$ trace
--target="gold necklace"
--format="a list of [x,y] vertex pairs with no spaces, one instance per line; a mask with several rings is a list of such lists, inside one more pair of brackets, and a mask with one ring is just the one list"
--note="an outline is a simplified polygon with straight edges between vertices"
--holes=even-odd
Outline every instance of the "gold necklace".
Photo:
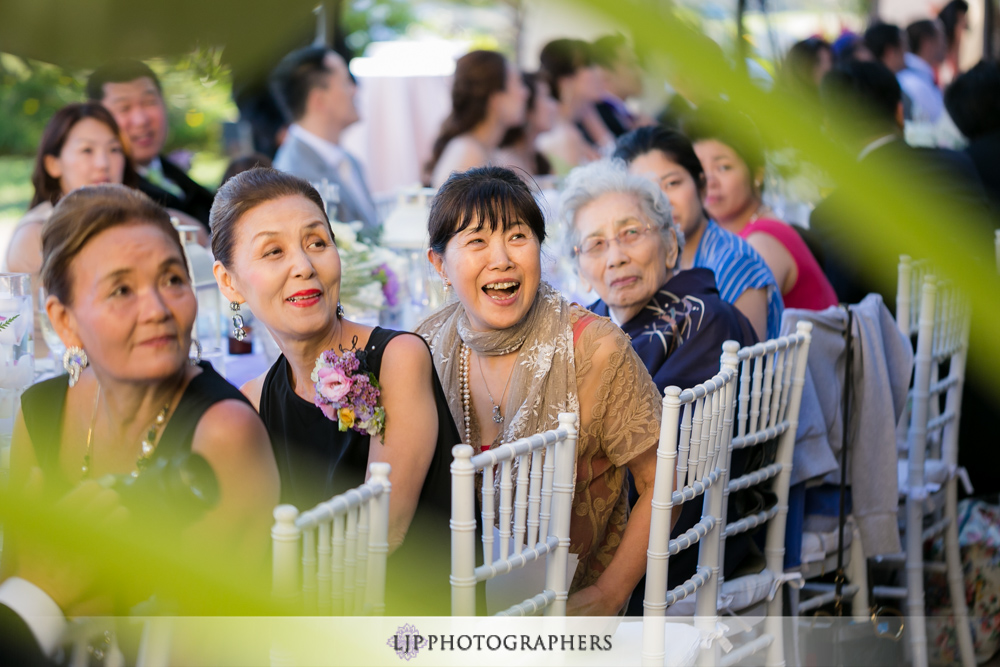
[[[171,406],[173,397],[172,397],[157,414],[147,431],[145,436],[141,442],[140,452],[136,462],[136,469],[131,473],[131,477],[137,477],[147,467],[154,452]],[[89,478],[92,461],[93,447],[93,439],[101,390],[100,385],[98,384],[86,442],[86,449],[82,467],[83,479]]]

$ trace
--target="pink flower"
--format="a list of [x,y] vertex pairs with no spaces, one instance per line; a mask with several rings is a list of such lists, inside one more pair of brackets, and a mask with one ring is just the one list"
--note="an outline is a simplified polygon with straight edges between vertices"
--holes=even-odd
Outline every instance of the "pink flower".
[[320,368],[317,373],[318,379],[316,386],[317,393],[330,402],[338,402],[342,399],[350,392],[353,382],[352,378],[348,377],[343,371],[338,368]]

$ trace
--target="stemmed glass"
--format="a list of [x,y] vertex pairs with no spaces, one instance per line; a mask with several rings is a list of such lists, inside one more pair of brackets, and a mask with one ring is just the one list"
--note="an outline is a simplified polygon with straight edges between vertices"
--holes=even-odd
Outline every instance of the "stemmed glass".
[[[5,461],[21,394],[34,380],[33,348],[33,319],[30,276],[26,274],[0,273],[0,461]],[[6,471],[0,469],[0,478],[5,477]]]

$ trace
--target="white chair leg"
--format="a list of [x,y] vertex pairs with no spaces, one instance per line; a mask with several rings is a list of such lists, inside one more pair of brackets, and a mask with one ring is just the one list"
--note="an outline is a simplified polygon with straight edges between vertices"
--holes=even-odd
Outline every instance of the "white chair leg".
[[906,556],[907,622],[909,631],[911,651],[911,664],[915,667],[927,667],[928,663],[925,600],[923,575],[922,504],[922,500],[911,494],[906,501],[907,522],[906,543]]
[[950,521],[945,533],[945,551],[948,581],[959,651],[963,667],[975,667],[976,662],[966,598],[964,575],[958,540],[957,499],[957,479],[954,477],[948,481],[945,512]]
[[850,583],[858,586],[858,590],[852,599],[852,614],[856,621],[863,622],[868,618],[870,609],[869,590],[867,575],[867,563],[864,553],[859,530],[855,524],[852,528],[852,542],[850,548],[850,561],[847,568],[847,577]]

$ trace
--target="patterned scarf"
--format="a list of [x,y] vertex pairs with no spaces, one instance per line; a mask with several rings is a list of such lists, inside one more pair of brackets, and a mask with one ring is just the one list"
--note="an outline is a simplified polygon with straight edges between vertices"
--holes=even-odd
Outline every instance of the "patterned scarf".
[[[464,413],[461,397],[460,358],[461,342],[482,356],[497,356],[519,350],[511,380],[511,385],[502,413],[514,417],[506,419],[495,444],[511,442],[517,439],[557,427],[559,412],[573,412],[579,416],[573,336],[570,303],[548,284],[541,282],[528,312],[521,322],[507,329],[482,332],[472,330],[466,310],[457,300],[447,304],[420,323],[415,331],[427,341],[454,419],[463,436]],[[472,445],[477,453],[481,450],[481,442]],[[478,429],[473,428],[473,440],[478,440]]]

